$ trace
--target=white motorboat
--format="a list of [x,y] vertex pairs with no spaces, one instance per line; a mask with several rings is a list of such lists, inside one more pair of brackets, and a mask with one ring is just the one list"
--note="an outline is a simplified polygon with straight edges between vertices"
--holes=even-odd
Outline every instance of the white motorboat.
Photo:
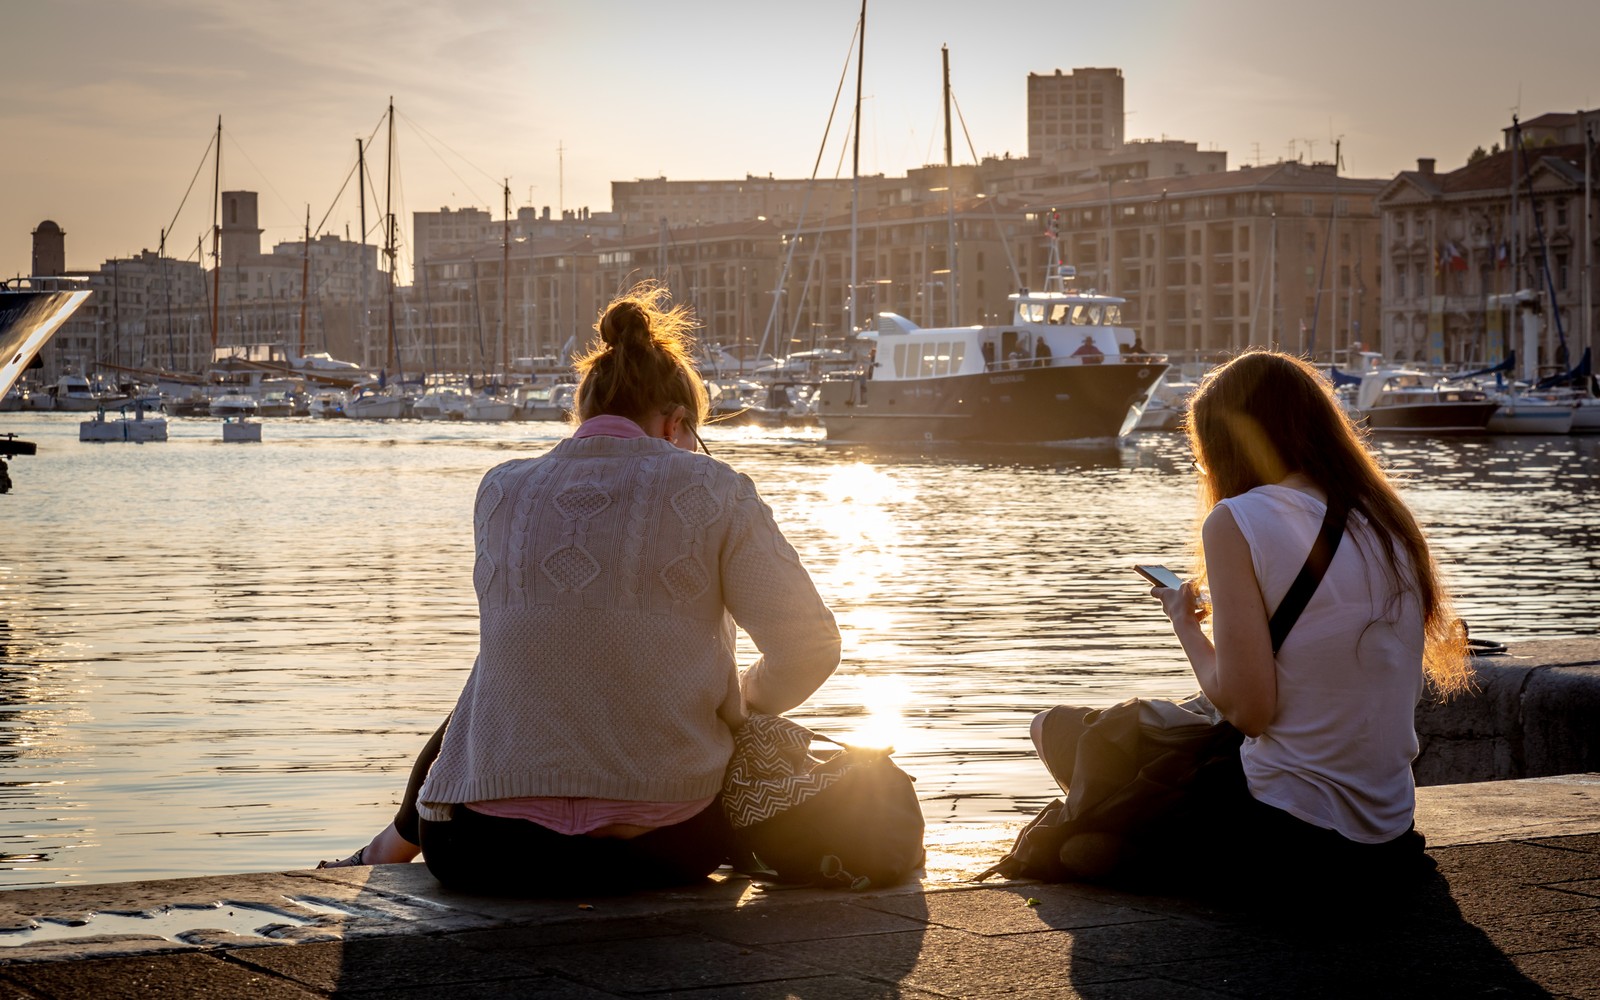
[[80,374],[68,373],[63,375],[47,390],[54,400],[53,407],[56,411],[79,412],[93,412],[103,408],[114,408],[128,401],[128,397],[100,381]]
[[232,418],[241,418],[257,415],[259,408],[259,402],[255,397],[241,392],[228,392],[212,398],[208,406],[208,412],[211,417]]
[[575,382],[557,382],[518,388],[513,398],[519,398],[519,420],[566,420],[574,407],[577,386]]
[[397,387],[392,385],[381,388],[374,383],[366,383],[352,389],[343,407],[344,415],[354,419],[399,419],[405,415],[407,401]]
[[1010,294],[1013,322],[1007,325],[924,329],[895,313],[878,314],[873,360],[856,376],[822,382],[819,413],[829,440],[872,442],[944,442],[1032,444],[1121,438],[1135,428],[1156,383],[1168,369],[1165,355],[1124,355],[1135,339],[1134,331],[1121,325],[1122,298],[1067,290],[1073,268],[1053,268],[1043,291]]
[[423,420],[459,420],[466,416],[466,396],[458,387],[447,385],[437,385],[430,388],[413,402],[411,416]]
[[517,406],[511,396],[485,390],[480,390],[466,399],[464,414],[466,421],[495,422],[512,420],[517,411]]
[[308,412],[310,416],[320,418],[344,417],[344,407],[347,400],[346,393],[340,390],[326,388],[317,391],[313,394],[308,404]]
[[1363,373],[1357,393],[1356,412],[1373,432],[1436,434],[1482,434],[1487,432],[1487,424],[1501,405],[1482,390],[1445,383],[1436,375],[1415,369],[1377,367]]
[[168,440],[168,428],[166,418],[148,416],[143,404],[134,404],[130,415],[127,407],[123,407],[118,419],[108,419],[104,409],[97,411],[94,418],[80,422],[79,442],[133,442],[138,443]]

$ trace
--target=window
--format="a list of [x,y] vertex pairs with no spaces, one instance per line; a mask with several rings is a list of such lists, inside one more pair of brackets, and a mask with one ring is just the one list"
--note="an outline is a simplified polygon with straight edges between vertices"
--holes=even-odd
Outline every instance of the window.
[[1302,199],[1302,214],[1307,216],[1314,215],[1314,200],[1308,197]]

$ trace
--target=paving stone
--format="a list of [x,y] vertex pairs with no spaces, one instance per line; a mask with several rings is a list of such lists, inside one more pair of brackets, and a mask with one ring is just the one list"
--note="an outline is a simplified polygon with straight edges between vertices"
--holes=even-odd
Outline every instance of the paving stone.
[[1484,926],[1484,933],[1506,954],[1556,950],[1574,947],[1600,948],[1600,908],[1588,908],[1557,913],[1523,917]]
[[597,918],[589,920],[537,923],[527,926],[468,932],[450,935],[448,939],[475,950],[493,953],[542,948],[562,945],[587,944],[683,934],[684,928],[678,923],[655,919]]
[[241,965],[262,969],[323,993],[432,987],[448,993],[461,984],[520,980],[529,976],[527,967],[490,954],[468,949],[453,941],[426,935],[232,950],[224,954]]
[[192,944],[151,935],[110,935],[35,942],[6,948],[0,952],[0,965],[17,965],[38,962],[54,962],[153,954],[197,950]]
[[820,974],[816,969],[767,951],[752,949],[691,934],[516,949],[500,947],[494,954],[540,972],[555,972],[585,985],[627,993],[696,989],[812,977]]
[[767,983],[749,983],[730,987],[651,995],[653,1000],[940,1000],[937,995],[892,984],[839,976],[820,977]]
[[[938,925],[985,935],[1008,935],[1112,924],[1122,924],[1154,919],[1151,913],[1108,902],[1099,902],[1055,885],[1035,884],[1030,886],[1003,885],[990,888],[942,891],[915,898],[884,899],[861,904]],[[1029,905],[1029,899],[1038,900],[1036,905]]]
[[1281,947],[1281,938],[1258,929],[1253,931],[1234,926],[1187,920],[1165,919],[1138,923],[1082,928],[1070,931],[1074,955],[1117,966],[1141,966],[1147,963],[1179,961],[1209,956],[1258,953]]
[[[882,905],[881,901],[863,902],[836,895],[830,900],[746,905],[733,912],[696,913],[674,920],[679,926],[727,941],[745,944],[760,944],[811,940],[886,933],[921,929],[926,923],[910,915],[904,916],[871,907]],[[914,905],[906,904],[908,914],[918,908]]]
[[824,968],[951,996],[1010,994],[1029,989],[1043,989],[1079,982],[1101,982],[1122,977],[1127,974],[1096,962],[1073,958],[1069,935],[1040,933],[1017,937],[992,937],[935,927],[923,932],[907,932],[767,946],[771,951]]
[[341,990],[336,994],[339,1000],[441,1000],[442,996],[454,1000],[615,1000],[620,994],[595,990],[556,976],[533,975],[514,981],[501,980],[483,983],[453,984],[443,991],[437,986],[425,986],[410,988],[383,987],[375,990]]
[[163,998],[249,998],[263,1000],[309,1000],[317,995],[284,980],[205,955],[191,953],[90,960],[9,967],[3,975],[46,1000],[159,1000]]
[[1537,954],[1516,956],[1513,960],[1518,968],[1525,976],[1548,992],[1540,994],[1593,1000],[1600,997],[1600,971],[1591,954],[1588,961],[1576,961],[1570,952],[1546,952]]

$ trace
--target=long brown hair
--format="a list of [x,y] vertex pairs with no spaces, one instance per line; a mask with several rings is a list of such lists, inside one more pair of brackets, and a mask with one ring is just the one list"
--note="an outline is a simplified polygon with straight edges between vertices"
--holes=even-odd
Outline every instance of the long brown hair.
[[[1185,429],[1199,468],[1202,518],[1220,501],[1299,472],[1324,491],[1330,505],[1363,514],[1380,542],[1395,589],[1412,591],[1421,606],[1425,636],[1424,669],[1431,686],[1443,696],[1469,689],[1472,678],[1463,635],[1422,530],[1334,396],[1331,384],[1305,360],[1277,352],[1251,349],[1209,373],[1191,398]],[[1405,551],[1410,569],[1403,572],[1395,549]]]
[[703,425],[710,411],[706,389],[692,361],[694,323],[686,306],[668,305],[669,295],[664,285],[646,281],[617,296],[602,312],[594,327],[600,339],[574,364],[580,378],[573,415],[581,421],[604,413],[640,420],[684,405],[691,430]]

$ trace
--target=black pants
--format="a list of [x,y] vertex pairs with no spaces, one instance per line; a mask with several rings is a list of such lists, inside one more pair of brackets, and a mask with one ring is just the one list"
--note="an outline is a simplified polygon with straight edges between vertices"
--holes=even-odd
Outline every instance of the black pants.
[[486,894],[517,895],[569,894],[575,892],[610,892],[695,882],[716,869],[730,854],[731,833],[719,798],[700,813],[683,822],[628,839],[564,835],[527,820],[498,818],[456,805],[450,822],[422,821],[416,807],[420,789],[440,751],[448,717],[424,746],[413,766],[394,824],[403,839],[422,848],[429,870],[448,888]]
[[719,797],[691,819],[628,839],[561,834],[529,821],[488,816],[461,805],[454,805],[451,822],[420,822],[422,853],[429,869],[445,888],[482,894],[528,896],[604,893],[689,884],[700,880],[721,865],[729,853],[730,832]]

